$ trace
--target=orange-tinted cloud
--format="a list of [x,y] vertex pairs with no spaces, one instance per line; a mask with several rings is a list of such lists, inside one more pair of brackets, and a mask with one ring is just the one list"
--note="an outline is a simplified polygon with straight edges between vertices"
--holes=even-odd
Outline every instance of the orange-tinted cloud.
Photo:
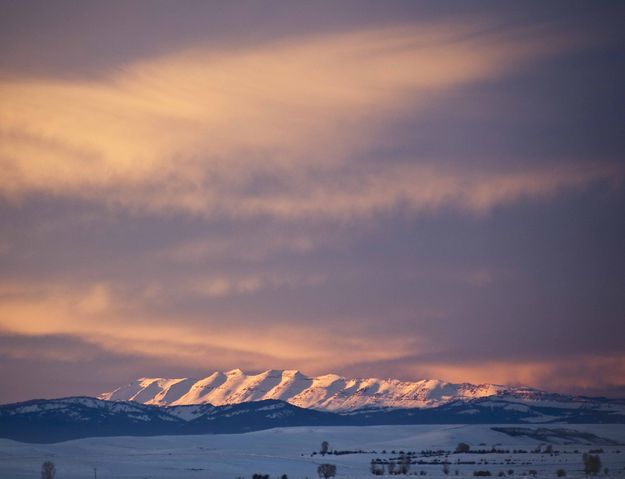
[[[254,318],[264,326],[251,328],[249,324],[224,312],[220,316],[201,321],[182,316],[156,315],[145,310],[145,298],[128,297],[101,284],[89,286],[41,286],[30,291],[25,284],[22,288],[8,287],[4,289],[20,292],[0,299],[0,331],[6,334],[31,336],[70,335],[115,353],[161,358],[166,357],[174,364],[187,364],[193,362],[222,365],[226,368],[240,357],[246,367],[260,369],[268,362],[286,367],[290,364],[305,369],[306,365],[315,364],[320,370],[365,357],[370,360],[391,359],[406,353],[413,343],[400,335],[388,337],[383,344],[372,345],[366,331],[338,335],[339,327],[330,330],[312,325],[293,324],[281,318],[268,323],[260,316]],[[236,282],[218,277],[207,284],[191,284],[188,293],[204,294],[210,297],[250,293],[263,286],[260,278],[253,282],[248,278]],[[266,287],[289,287],[289,278],[283,279]]]
[[80,80],[4,77],[0,84],[3,107],[0,113],[0,196],[14,200],[41,193],[87,200],[147,212],[174,211],[203,215],[251,216],[264,215],[283,218],[360,216],[404,205],[418,212],[448,206],[482,213],[498,204],[548,194],[623,174],[617,165],[586,166],[572,160],[565,169],[547,165],[526,171],[471,171],[459,164],[443,167],[435,158],[411,158],[395,164],[379,157],[375,169],[358,160],[363,153],[385,143],[384,120],[410,111],[413,115],[435,107],[437,99],[462,86],[503,75],[530,60],[559,51],[576,40],[534,28],[499,32],[487,30],[484,22],[469,20],[428,26],[400,26],[294,38],[264,45],[219,50],[205,46],[192,47],[177,53],[125,65],[102,79]]
[[507,361],[502,359],[470,362],[462,364],[447,364],[443,362],[435,364],[403,364],[404,370],[418,376],[442,378],[452,382],[494,383],[505,384],[530,385],[550,391],[562,391],[607,390],[620,387],[625,383],[625,355],[590,355],[584,355],[563,357],[549,360],[535,360]]

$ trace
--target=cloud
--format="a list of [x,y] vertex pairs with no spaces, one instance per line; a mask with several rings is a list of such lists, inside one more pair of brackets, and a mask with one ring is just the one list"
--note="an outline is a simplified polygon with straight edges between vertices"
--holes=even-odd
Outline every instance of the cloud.
[[[422,364],[412,368],[414,373],[430,377],[443,378],[454,382],[470,381],[478,383],[493,382],[504,384],[531,385],[550,391],[560,391],[564,392],[581,391],[592,389],[608,391],[614,388],[622,387],[625,383],[625,355],[607,355],[595,354],[554,358],[550,360],[496,361],[490,361],[464,362],[464,364]],[[404,370],[411,370],[410,365]]]
[[[419,311],[415,305],[410,306],[409,323],[397,322],[393,309],[378,318],[376,310],[366,316],[334,310],[331,318],[325,317],[323,307],[308,313],[304,322],[284,314],[283,307],[276,314],[253,302],[250,308],[217,307],[186,311],[171,306],[205,297],[208,302],[241,301],[241,297],[274,288],[280,293],[293,288],[310,287],[309,278],[258,274],[254,277],[220,276],[195,277],[177,285],[178,281],[152,286],[151,296],[137,294],[137,286],[112,287],[109,283],[77,284],[5,283],[0,290],[0,334],[10,338],[1,343],[0,355],[13,363],[17,371],[20,360],[29,363],[47,361],[66,364],[86,363],[96,370],[116,358],[132,358],[132,374],[144,375],[147,369],[158,375],[175,370],[180,375],[239,366],[248,370],[261,370],[269,367],[301,369],[310,374],[337,372],[345,375],[395,377],[407,379],[438,378],[454,382],[488,382],[529,385],[550,390],[609,393],[625,384],[625,360],[621,351],[537,349],[534,341],[524,342],[521,349],[506,341],[474,347],[488,340],[475,333],[468,342],[466,333],[460,340],[451,337],[439,338],[430,331],[426,317],[433,314],[431,320],[447,322],[449,318],[438,318],[439,312]],[[459,276],[460,282],[479,283],[480,290],[493,273],[476,270]],[[67,348],[53,338],[69,337],[79,346]],[[485,328],[480,322],[471,321],[471,328]],[[504,327],[498,338],[514,333]],[[309,321],[310,314],[319,316],[318,321]],[[528,324],[520,322],[519,327],[529,328]]]
[[80,300],[76,306],[76,310],[81,313],[89,315],[94,315],[102,313],[108,310],[110,306],[110,294],[108,286],[103,284],[95,284],[92,288],[86,295],[85,297]]
[[186,364],[184,368],[168,363],[167,359],[112,352],[102,348],[98,344],[70,335],[15,335],[0,333],[0,381],[14,386],[0,391],[0,402],[19,401],[37,398],[64,397],[71,395],[96,395],[104,391],[118,387],[120,383],[128,382],[139,377],[160,375],[178,377],[191,374],[201,377],[209,371],[210,365],[205,367]]
[[[308,369],[314,363],[316,372],[332,367],[344,361],[351,362],[364,355],[372,360],[392,358],[405,352],[409,342],[400,335],[389,336],[384,344],[372,344],[366,331],[353,331],[348,323],[330,329],[310,324],[295,324],[287,318],[268,318],[260,311],[251,318],[242,318],[226,311],[209,317],[205,314],[186,315],[162,313],[158,314],[147,310],[143,298],[104,288],[101,284],[75,286],[58,284],[51,288],[41,284],[34,290],[23,290],[18,294],[0,299],[0,331],[4,334],[27,337],[65,335],[79,339],[111,353],[150,358],[167,358],[170,363],[180,365],[193,363],[208,364],[226,368],[235,363],[247,368],[263,369],[266,364],[274,364],[280,367],[297,367]],[[228,280],[215,280],[208,285],[211,289],[201,292],[218,299],[224,295],[250,293],[261,286],[260,281],[247,278],[235,283]],[[291,287],[292,278],[278,278],[271,287]],[[103,294],[107,301],[100,301]]]
[[622,353],[612,354],[601,354],[561,355],[557,357],[532,359],[528,358],[487,358],[483,357],[467,358],[453,358],[445,359],[445,354],[433,355],[427,354],[416,354],[384,361],[358,363],[347,366],[345,370],[354,375],[390,375],[408,380],[416,378],[434,378],[456,383],[469,382],[476,384],[487,383],[516,385],[537,387],[550,392],[608,394],[621,390],[625,384],[625,357]]
[[177,53],[125,65],[101,78],[91,80],[39,79],[5,75],[0,83],[3,108],[0,114],[0,164],[4,173],[0,182],[0,195],[13,202],[37,194],[83,199],[142,213],[181,212],[204,216],[300,218],[304,217],[341,218],[367,215],[403,205],[416,212],[447,207],[481,213],[502,203],[551,194],[565,188],[578,188],[623,174],[617,165],[604,164],[593,167],[571,161],[564,170],[549,164],[526,171],[472,170],[460,162],[445,167],[435,158],[376,158],[375,165],[362,159],[392,142],[387,120],[407,113],[424,115],[437,104],[437,99],[464,86],[505,75],[529,61],[571,47],[577,40],[540,29],[512,29],[504,33],[483,22],[465,19],[461,22],[356,30],[345,33],[296,37],[263,45],[233,48],[190,47]]
[[217,261],[225,259],[235,259],[248,262],[261,262],[273,256],[282,254],[305,255],[324,247],[336,246],[342,244],[338,232],[325,231],[309,227],[304,230],[295,231],[284,223],[281,227],[281,234],[276,235],[276,226],[269,228],[258,227],[254,229],[253,234],[220,235],[214,232],[210,235],[179,241],[160,250],[153,255],[156,260],[166,260],[181,263],[191,263],[201,261]]
[[228,277],[222,276],[197,278],[184,284],[181,294],[197,294],[201,296],[216,297],[223,297],[233,295],[249,294],[257,292],[263,289],[295,288],[302,286],[314,286],[322,284],[325,281],[323,275],[316,274],[299,275],[271,274],[266,274],[245,275],[238,277]]
[[[263,370],[269,361],[278,367],[289,367],[283,360],[259,351],[251,353],[210,346],[194,349],[195,361],[176,361],[171,358],[124,350],[111,344],[104,345],[73,335],[24,335],[1,333],[0,338],[0,375],[9,381],[17,374],[28,376],[32,380],[22,385],[18,391],[11,388],[0,395],[2,401],[28,399],[34,397],[63,396],[69,394],[95,394],[116,387],[121,383],[146,375],[182,377],[206,375],[217,369],[226,370],[236,364],[248,371]],[[619,397],[625,384],[625,355],[588,355],[541,360],[505,361],[474,360],[458,362],[430,361],[411,357],[389,359],[388,355],[382,355],[370,363],[350,364],[324,363],[298,363],[298,367],[308,374],[326,373],[332,371],[359,377],[394,377],[410,380],[426,378],[437,378],[453,382],[490,383],[528,385],[556,392],[604,395]],[[359,340],[354,340],[351,346],[360,347]],[[399,344],[391,341],[388,346],[393,349]]]

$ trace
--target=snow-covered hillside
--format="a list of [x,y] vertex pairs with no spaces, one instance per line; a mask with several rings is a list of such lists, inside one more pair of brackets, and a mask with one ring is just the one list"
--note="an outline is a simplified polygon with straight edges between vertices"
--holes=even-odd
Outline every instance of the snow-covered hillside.
[[133,401],[155,405],[183,405],[209,403],[215,405],[229,404],[270,399],[276,399],[288,402],[299,407],[333,411],[343,411],[369,407],[415,408],[434,407],[457,400],[465,400],[498,395],[503,395],[521,398],[535,397],[544,393],[533,389],[486,384],[476,385],[466,383],[454,384],[438,380],[423,380],[410,382],[393,379],[362,378],[356,379],[330,374],[314,377],[309,377],[296,370],[270,370],[254,375],[248,375],[238,369],[225,372],[216,372],[202,379],[188,378],[171,379],[165,378],[142,378],[112,391],[99,395],[100,399],[110,400]]
[[521,426],[556,423],[582,424],[625,423],[625,405],[619,400],[600,400],[574,403],[578,406],[554,407],[552,403],[542,404],[539,400],[534,404],[512,400],[502,396],[453,401],[436,407],[407,409],[391,408],[370,408],[340,412],[302,408],[286,402],[273,399],[215,406],[207,404],[164,406],[143,404],[129,401],[114,401],[83,397],[74,397],[46,400],[33,400],[21,403],[0,405],[0,436],[27,442],[49,443],[85,437],[130,435],[140,436],[241,433],[278,427],[317,426],[354,426],[432,424],[505,424]]
[[[554,453],[532,453],[540,446],[544,452],[547,442],[542,438],[504,434],[493,429],[493,425],[420,425],[416,426],[318,427],[282,428],[244,434],[141,437],[115,437],[83,439],[52,444],[26,444],[0,438],[0,478],[27,479],[39,477],[42,462],[48,460],[55,462],[58,479],[82,479],[92,477],[129,479],[222,479],[249,478],[255,473],[269,474],[273,479],[287,473],[289,479],[317,478],[317,466],[323,462],[337,465],[337,479],[388,477],[409,479],[418,476],[427,479],[473,479],[474,470],[489,470],[494,478],[503,472],[508,479],[532,478],[530,471],[535,470],[538,478],[556,479],[556,470],[566,470],[566,479],[586,479],[582,469],[582,453],[602,447],[601,461],[609,471],[609,476],[596,476],[608,479],[623,478],[625,462],[623,447],[606,445],[602,442],[574,442],[566,444],[557,440],[551,442]],[[397,451],[418,451],[414,459],[423,463],[411,465],[410,475],[373,476],[369,470],[372,459],[386,461],[398,456]],[[625,442],[625,425],[566,425],[567,429],[591,434],[621,443]],[[462,454],[449,454],[461,440],[476,449],[504,448],[508,453]],[[361,453],[320,456],[317,452],[322,441],[328,441],[331,450],[365,451]],[[449,459],[451,472],[444,475],[442,463]],[[435,454],[421,454],[422,450],[445,450]]]

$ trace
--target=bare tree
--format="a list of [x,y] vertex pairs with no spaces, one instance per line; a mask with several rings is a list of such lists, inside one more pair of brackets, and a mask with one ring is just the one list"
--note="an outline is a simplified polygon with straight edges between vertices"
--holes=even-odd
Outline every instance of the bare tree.
[[324,441],[321,443],[320,452],[321,455],[325,455],[328,451],[329,447],[329,443],[326,441]]
[[45,461],[42,465],[41,472],[41,479],[54,479],[56,472],[55,466],[53,462],[49,461]]
[[399,473],[402,474],[408,474],[409,470],[410,470],[411,460],[410,456],[407,455],[403,453],[400,455],[399,462]]
[[325,479],[327,479],[336,475],[336,465],[330,464],[323,464],[319,465],[317,470],[319,477],[321,477]]
[[584,466],[584,471],[586,475],[596,475],[600,472],[601,468],[601,461],[599,456],[591,454],[584,453],[582,457]]

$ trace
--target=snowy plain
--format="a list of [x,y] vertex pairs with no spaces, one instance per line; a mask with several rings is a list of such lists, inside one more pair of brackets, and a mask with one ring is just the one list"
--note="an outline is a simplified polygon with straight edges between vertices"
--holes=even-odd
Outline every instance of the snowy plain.
[[[51,460],[57,467],[57,479],[93,478],[97,472],[97,479],[157,479],[251,478],[253,473],[269,474],[273,479],[287,473],[289,479],[317,477],[317,466],[323,462],[337,465],[337,478],[374,478],[369,469],[371,460],[396,458],[399,451],[416,451],[419,460],[421,450],[453,450],[459,442],[467,442],[475,449],[491,448],[532,450],[544,442],[526,437],[514,437],[492,430],[490,425],[426,425],[420,426],[322,427],[281,428],[244,434],[183,436],[89,438],[54,444],[26,444],[0,438],[0,478],[38,478],[42,461]],[[623,445],[601,446],[586,444],[554,444],[553,449],[561,453],[556,455],[546,453],[500,454],[453,454],[449,456],[450,477],[473,478],[473,470],[490,470],[495,478],[503,470],[508,477],[527,477],[533,469],[539,477],[555,478],[557,469],[565,469],[568,477],[583,477],[581,454],[600,447],[604,450],[600,455],[604,467],[608,468],[610,477],[625,477],[625,425],[574,425],[548,426],[578,430],[616,441]],[[318,450],[323,440],[330,442],[330,449],[377,451],[372,453],[319,456],[310,454]],[[410,474],[418,475],[424,471],[424,478],[445,478],[441,465],[412,465]],[[489,464],[454,464],[458,461],[487,461]],[[421,458],[430,461],[437,456]]]

